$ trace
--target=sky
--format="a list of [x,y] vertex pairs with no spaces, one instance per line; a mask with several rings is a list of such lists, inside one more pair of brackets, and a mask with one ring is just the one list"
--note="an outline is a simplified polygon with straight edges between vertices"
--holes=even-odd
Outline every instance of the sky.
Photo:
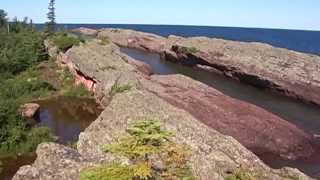
[[[181,25],[199,25],[220,26],[243,27],[275,28],[290,29],[320,30],[320,0],[56,0],[56,14],[58,23],[85,23],[108,24],[158,24]],[[42,23],[46,21],[46,14],[49,0],[0,0],[0,9],[4,9],[8,13],[10,18],[16,16],[20,19],[26,16],[30,17],[37,23]]]

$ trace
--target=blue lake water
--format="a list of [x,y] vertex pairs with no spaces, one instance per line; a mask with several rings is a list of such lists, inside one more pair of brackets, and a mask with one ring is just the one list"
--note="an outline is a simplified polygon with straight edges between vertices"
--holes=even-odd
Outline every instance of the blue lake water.
[[[251,28],[227,27],[192,26],[163,25],[140,25],[118,24],[60,24],[59,26],[66,29],[71,29],[81,27],[85,27],[98,29],[103,28],[123,28],[130,29],[157,34],[163,36],[175,35],[187,37],[200,36],[204,36],[214,38],[220,38],[224,39],[248,42],[261,42],[271,44],[271,45],[288,49],[297,51],[315,54],[320,54],[320,31],[287,30],[281,29],[273,29]],[[42,27],[42,25],[38,25],[38,29]]]

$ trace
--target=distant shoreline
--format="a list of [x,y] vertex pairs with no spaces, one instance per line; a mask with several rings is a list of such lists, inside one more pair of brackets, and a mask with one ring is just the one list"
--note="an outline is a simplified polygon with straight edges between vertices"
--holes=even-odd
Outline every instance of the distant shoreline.
[[[85,27],[93,29],[110,28],[115,28],[130,29],[155,34],[166,37],[170,35],[175,35],[185,37],[192,37],[203,36],[211,38],[216,38],[236,41],[245,42],[257,42],[269,44],[273,46],[287,49],[305,53],[315,54],[320,55],[320,31],[291,30],[279,29],[246,28],[232,27],[219,27],[203,26],[169,25],[150,25],[118,24],[59,24],[58,27],[66,29],[75,29],[81,27]],[[37,29],[42,29],[43,24],[35,24]]]

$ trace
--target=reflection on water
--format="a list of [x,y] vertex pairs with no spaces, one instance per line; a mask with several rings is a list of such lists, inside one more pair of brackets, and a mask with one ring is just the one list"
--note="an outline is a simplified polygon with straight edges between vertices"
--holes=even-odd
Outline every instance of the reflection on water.
[[[253,86],[242,84],[238,82],[213,73],[195,68],[189,67],[163,60],[162,60],[158,54],[147,53],[137,50],[125,48],[121,48],[122,52],[137,60],[142,61],[152,66],[154,73],[163,75],[174,74],[182,74],[204,83],[218,90],[231,97],[245,101],[258,106],[296,125],[307,132],[314,134],[320,134],[320,108],[316,106],[304,104],[304,103],[276,94],[253,87]],[[320,174],[320,165],[308,163],[309,162],[291,162],[280,159],[271,155],[267,155],[263,154],[258,156],[275,169],[286,166],[294,167],[298,168],[311,175],[315,175]]]
[[59,97],[54,99],[36,102],[41,106],[40,113],[40,121],[39,125],[42,126],[49,127],[54,134],[59,137],[59,142],[65,144],[74,141],[76,141],[80,133],[87,127],[91,124],[91,122],[95,120],[100,112],[99,108],[93,99],[80,99],[68,97]]
[[[58,137],[58,142],[63,144],[67,144],[74,141],[78,140],[79,134],[83,131],[97,118],[101,111],[99,107],[93,99],[82,99],[71,97],[56,97],[56,98],[40,101],[34,102],[39,104],[41,107],[38,121],[40,126],[48,127],[54,135]],[[6,155],[6,157],[0,157],[0,161],[2,161],[3,170],[0,174],[0,179],[10,180],[18,169],[22,166],[28,164],[32,164],[36,157],[36,154],[31,154],[27,155],[20,156],[12,155]]]

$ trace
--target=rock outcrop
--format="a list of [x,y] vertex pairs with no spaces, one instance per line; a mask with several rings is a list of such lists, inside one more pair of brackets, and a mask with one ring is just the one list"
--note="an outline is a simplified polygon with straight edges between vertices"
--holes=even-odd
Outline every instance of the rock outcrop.
[[185,38],[174,36],[170,36],[166,38],[148,33],[144,33],[130,30],[114,29],[103,29],[98,33],[98,37],[107,37],[117,45],[161,54],[164,59],[173,61],[192,66],[197,65],[203,65],[219,71],[226,76],[261,88],[269,89],[305,102],[312,103],[320,105],[320,69],[320,56],[296,52],[280,48],[273,47],[269,45],[260,43],[252,43],[238,42],[219,39],[214,39],[203,37]]
[[[112,43],[105,45],[93,40],[57,56],[58,62],[67,66],[74,75],[80,74],[95,83],[94,90],[96,98],[106,107],[99,117],[80,135],[76,150],[60,145],[52,143],[44,143],[39,146],[37,152],[38,157],[34,164],[22,167],[15,176],[13,180],[32,179],[55,179],[60,180],[78,179],[79,173],[83,168],[111,162],[117,158],[110,154],[105,154],[100,150],[101,145],[112,143],[124,132],[129,123],[144,118],[160,120],[163,126],[174,134],[173,140],[191,148],[191,153],[189,160],[193,173],[200,179],[208,180],[215,179],[223,179],[231,173],[240,169],[255,176],[259,179],[311,179],[297,170],[289,168],[284,168],[280,170],[275,170],[268,167],[255,155],[233,138],[222,134],[216,130],[227,129],[226,134],[237,136],[242,139],[250,135],[255,136],[243,142],[253,146],[256,145],[277,153],[289,155],[300,154],[304,150],[307,154],[312,153],[312,148],[309,143],[309,136],[296,127],[257,107],[231,98],[213,89],[191,79],[181,76],[150,76],[142,68],[143,64],[137,65],[128,57],[120,53],[119,48]],[[116,92],[115,87],[130,86],[129,90],[124,92]],[[237,127],[239,132],[254,131],[246,135],[236,134],[236,129],[232,127]],[[275,135],[259,132],[264,128]],[[238,108],[242,108],[246,111],[242,114]],[[209,118],[203,117],[202,113],[207,113]],[[257,129],[250,125],[257,123]],[[290,142],[278,136],[285,136]],[[263,138],[266,145],[260,144]],[[199,113],[195,112],[194,108],[198,109]],[[198,108],[194,106],[198,102]]]

